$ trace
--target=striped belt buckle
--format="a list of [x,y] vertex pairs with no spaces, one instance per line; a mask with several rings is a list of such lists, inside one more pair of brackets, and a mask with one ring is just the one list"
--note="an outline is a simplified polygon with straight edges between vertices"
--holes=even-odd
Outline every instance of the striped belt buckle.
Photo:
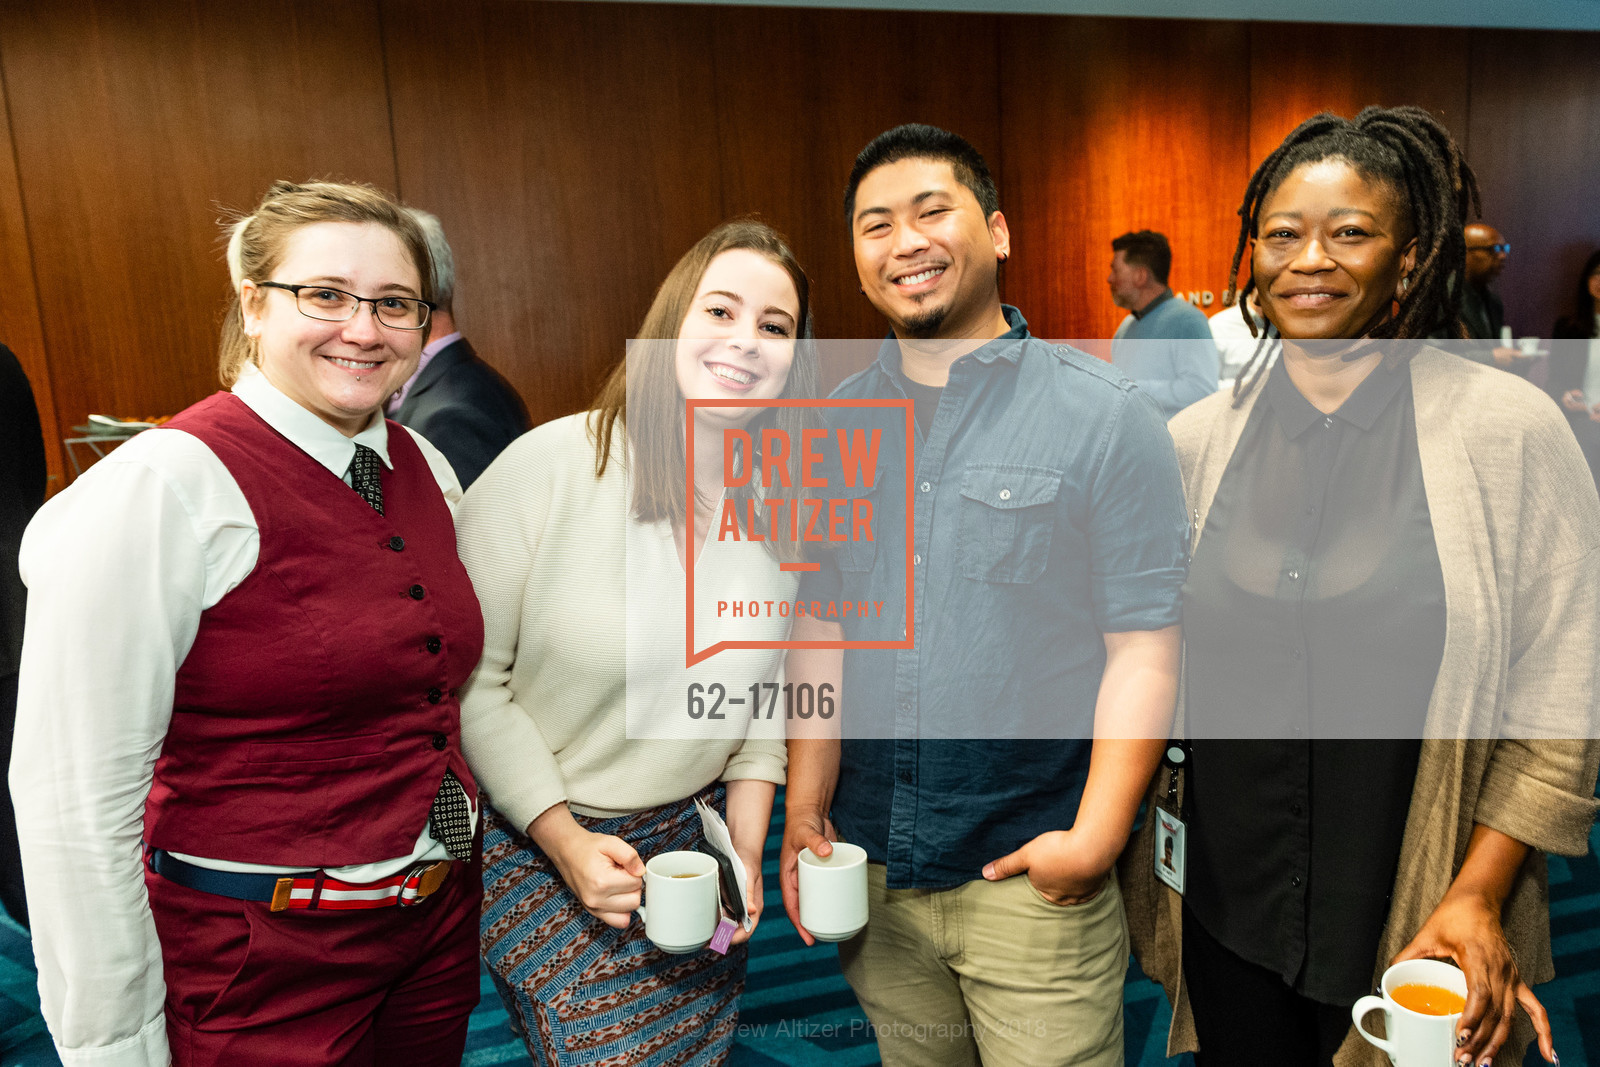
[[415,865],[406,872],[370,883],[347,883],[320,873],[314,876],[282,877],[276,881],[270,905],[272,912],[303,909],[328,910],[354,910],[398,906],[414,906],[436,893],[447,879],[454,861],[441,860],[432,863]]

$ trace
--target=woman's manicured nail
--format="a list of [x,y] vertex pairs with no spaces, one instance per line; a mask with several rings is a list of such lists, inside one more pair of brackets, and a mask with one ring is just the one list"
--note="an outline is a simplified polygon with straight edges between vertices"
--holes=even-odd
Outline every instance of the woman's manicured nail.
[[1459,1048],[1464,1045],[1469,1035],[1468,1031],[1464,1029],[1457,1032],[1455,1043],[1456,1047]]

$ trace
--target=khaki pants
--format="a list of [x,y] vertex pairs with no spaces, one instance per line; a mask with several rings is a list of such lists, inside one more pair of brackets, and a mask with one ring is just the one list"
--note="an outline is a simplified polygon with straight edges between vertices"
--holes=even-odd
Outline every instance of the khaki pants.
[[1050,903],[1021,875],[996,883],[979,880],[948,890],[887,890],[884,865],[868,865],[869,923],[862,933],[839,946],[842,968],[871,1022],[885,1067],[964,1067],[976,1064],[1027,1067],[1119,1067],[1123,1062],[1122,1000],[1129,946],[1126,920],[1114,871],[1100,894],[1084,904],[1064,907]]

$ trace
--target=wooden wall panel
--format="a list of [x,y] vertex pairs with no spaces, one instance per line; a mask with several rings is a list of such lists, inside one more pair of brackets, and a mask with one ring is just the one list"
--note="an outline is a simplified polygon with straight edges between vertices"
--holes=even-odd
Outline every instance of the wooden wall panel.
[[1506,304],[1506,320],[1518,334],[1547,336],[1556,317],[1570,313],[1577,276],[1587,256],[1600,246],[1600,33],[1472,32],[1472,105],[1469,156],[1479,178],[1485,219],[1497,227],[1514,248],[1497,287]]
[[1110,239],[1126,231],[1147,228],[1166,233],[1174,251],[1170,283],[1180,291],[1211,289],[1220,301],[1232,239],[1234,206],[1245,179],[1249,121],[1246,28],[1240,23],[1019,17],[1002,22],[1001,111],[1004,120],[1001,202],[1014,236],[1014,257],[1008,265],[1007,298],[1020,305],[1039,335],[1065,339],[1108,338],[1126,313],[1112,304],[1105,279],[1112,255]]
[[1365,106],[1417,105],[1434,113],[1464,146],[1467,135],[1469,103],[1468,30],[1430,27],[1383,27],[1278,23],[1250,24],[1251,141],[1249,162],[1252,169],[1302,121],[1325,109],[1352,119]]
[[[887,324],[859,292],[850,234],[843,217],[842,194],[856,155],[879,133],[905,122],[925,122],[958,132],[974,144],[997,170],[1000,162],[1000,103],[997,92],[997,20],[988,16],[740,8],[719,16],[714,29],[719,144],[726,213],[758,212],[787,235],[813,282],[813,308],[819,337],[881,339]],[[825,379],[831,385],[872,359],[877,346],[825,346]]]
[[457,318],[480,351],[519,387],[536,422],[583,407],[636,331],[656,288],[676,259],[724,216],[709,10],[648,5],[546,3],[509,0],[443,5],[427,0],[385,0],[384,19],[401,190],[408,202],[439,214],[458,261]]
[[0,340],[16,354],[30,382],[44,432],[45,453],[49,475],[48,491],[52,493],[62,486],[63,456],[60,434],[56,432],[55,405],[25,217],[15,163],[15,155],[3,80],[0,76],[0,281]]
[[272,179],[335,176],[394,186],[394,169],[376,11],[371,5],[295,2],[166,4],[158,0],[93,0],[69,5],[7,2],[0,9],[0,47],[61,432],[93,412],[135,416],[172,413],[216,388],[217,323],[229,289],[216,226],[220,209],[253,206]]
[[458,254],[460,324],[521,389],[540,420],[581,407],[622,352],[668,267],[711,225],[736,213],[759,212],[788,234],[812,276],[819,334],[879,337],[884,324],[859,293],[838,200],[853,156],[873,135],[901,121],[931,121],[967,135],[994,166],[1016,247],[1002,290],[1046,337],[1108,336],[1119,320],[1104,283],[1111,236],[1145,226],[1166,231],[1175,245],[1174,286],[1221,294],[1247,172],[1297,121],[1325,107],[1350,115],[1367,103],[1417,103],[1436,111],[1465,143],[1483,181],[1486,210],[1517,248],[1501,287],[1518,330],[1544,331],[1571,289],[1571,273],[1600,235],[1594,178],[1600,164],[1600,34],[499,0],[360,0],[331,6],[284,0],[242,7],[221,0],[46,3],[0,0],[0,62],[15,158],[0,150],[0,328],[39,382],[54,437],[92,411],[131,415],[172,412],[214,388],[214,348],[227,281],[215,224],[221,209],[249,207],[274,177],[328,176],[372,180],[441,215]]

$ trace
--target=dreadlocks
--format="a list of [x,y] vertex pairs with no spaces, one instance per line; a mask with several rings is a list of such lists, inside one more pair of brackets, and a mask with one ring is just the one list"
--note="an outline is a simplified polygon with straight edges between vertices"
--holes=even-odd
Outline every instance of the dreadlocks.
[[[1386,184],[1396,195],[1402,215],[1409,217],[1417,244],[1417,264],[1407,280],[1397,311],[1376,324],[1369,335],[1374,338],[1422,338],[1446,332],[1464,337],[1458,314],[1465,250],[1463,227],[1469,213],[1478,213],[1477,180],[1447,130],[1424,109],[1406,106],[1393,108],[1367,107],[1352,121],[1324,111],[1300,124],[1261,164],[1250,179],[1238,213],[1241,223],[1224,303],[1237,301],[1254,337],[1256,330],[1245,303],[1255,287],[1253,271],[1240,292],[1236,284],[1243,253],[1257,236],[1260,209],[1285,178],[1299,166],[1332,158],[1345,160],[1366,179]],[[1235,403],[1256,384],[1265,369],[1265,337],[1234,382]]]

